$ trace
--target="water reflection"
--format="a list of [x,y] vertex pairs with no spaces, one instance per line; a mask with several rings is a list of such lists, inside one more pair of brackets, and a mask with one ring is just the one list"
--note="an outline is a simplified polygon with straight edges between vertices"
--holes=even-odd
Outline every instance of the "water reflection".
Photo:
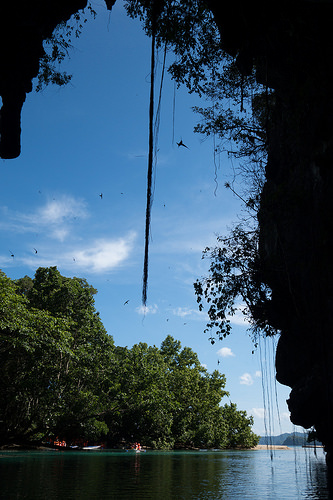
[[[307,472],[306,477],[307,481],[306,494],[306,498],[310,499],[325,498],[332,498],[332,496],[328,494],[327,485],[327,472],[326,465],[325,461],[316,456],[313,455],[309,457],[307,465]],[[319,496],[325,494],[327,496]]]
[[86,499],[113,498],[158,499],[198,499],[203,500],[218,499],[275,499],[279,500],[312,499],[327,499],[325,464],[323,455],[317,458],[303,453],[283,450],[275,453],[273,463],[267,451],[187,452],[150,452],[137,454],[133,452],[21,452],[2,452],[0,457],[1,477],[1,498],[8,499],[14,498],[43,499]]

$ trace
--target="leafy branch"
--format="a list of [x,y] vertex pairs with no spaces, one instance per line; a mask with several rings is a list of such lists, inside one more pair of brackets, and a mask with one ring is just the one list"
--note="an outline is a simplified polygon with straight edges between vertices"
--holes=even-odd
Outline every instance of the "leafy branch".
[[208,276],[197,280],[194,284],[195,292],[200,311],[204,310],[204,299],[208,306],[208,315],[209,319],[204,333],[213,331],[210,339],[211,343],[215,343],[216,339],[222,340],[231,333],[231,318],[239,311],[249,322],[254,341],[260,333],[268,336],[273,335],[277,332],[268,324],[266,313],[266,306],[270,299],[270,289],[259,280],[260,264],[258,252],[258,229],[246,231],[240,224],[232,230],[230,237],[218,237],[218,245],[214,248],[206,248],[203,254],[203,258],[209,258],[210,264]]
[[52,36],[46,39],[44,43],[44,52],[40,60],[40,67],[35,90],[38,92],[44,89],[47,85],[52,84],[60,86],[68,84],[73,76],[66,72],[58,70],[58,67],[65,58],[69,56],[70,49],[73,49],[72,40],[79,38],[82,32],[84,25],[88,20],[88,13],[96,18],[96,12],[89,3],[86,9],[75,13],[68,22],[63,22],[58,25]]

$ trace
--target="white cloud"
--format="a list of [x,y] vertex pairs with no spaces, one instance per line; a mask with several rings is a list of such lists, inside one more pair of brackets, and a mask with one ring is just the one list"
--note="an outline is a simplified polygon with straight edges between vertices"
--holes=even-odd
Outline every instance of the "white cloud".
[[57,228],[53,228],[55,229],[51,232],[51,236],[55,239],[62,242],[65,240],[69,233],[69,228],[67,227],[59,227]]
[[[17,233],[33,233],[33,240],[25,242],[25,250],[16,251],[15,247],[11,249],[15,255],[15,265],[26,265],[31,267],[56,265],[61,268],[73,270],[73,266],[81,272],[90,273],[99,273],[111,271],[121,266],[129,257],[134,247],[134,241],[137,234],[133,231],[121,236],[99,238],[86,236],[84,240],[80,234],[87,234],[86,227],[76,223],[83,219],[87,219],[89,215],[85,202],[81,199],[66,195],[62,195],[50,200],[29,213],[13,212],[5,207],[0,208],[4,216],[0,224],[0,230],[5,230]],[[0,256],[0,260],[10,262],[7,256]],[[50,238],[61,243],[61,245],[51,242]],[[38,253],[33,251],[34,247],[38,248]]]
[[135,233],[129,233],[126,237],[122,237],[114,239],[101,239],[97,240],[92,244],[84,248],[79,249],[66,255],[73,261],[73,257],[77,266],[85,268],[89,272],[94,272],[98,273],[108,271],[120,266],[129,256],[132,249],[135,237]]
[[223,347],[217,351],[218,356],[223,357],[231,357],[235,356],[235,355],[229,347]]
[[253,377],[255,378],[261,378],[262,374],[260,370],[257,370],[254,374],[253,376],[249,373],[245,373],[239,377],[240,383],[240,384],[249,386],[252,385],[253,385],[254,381]]
[[38,255],[31,251],[27,255],[15,257],[17,263],[24,264],[34,268],[39,266],[46,267],[55,265],[61,268],[73,270],[73,268],[85,273],[103,273],[114,270],[122,265],[129,257],[134,246],[134,242],[136,234],[133,231],[124,237],[104,239],[99,239],[80,247],[73,247],[69,250],[66,244],[66,252],[62,252],[62,246],[45,244],[38,246]]
[[156,314],[158,311],[158,306],[156,304],[147,306],[142,305],[136,308],[137,313],[141,315],[154,314]]
[[252,412],[254,417],[256,417],[260,419],[264,419],[265,417],[265,413],[266,413],[264,408],[252,408]]
[[249,386],[253,384],[253,380],[252,376],[249,373],[245,373],[239,377],[240,380],[240,384]]
[[0,226],[0,229],[20,233],[42,232],[44,235],[49,236],[62,242],[68,235],[70,226],[76,219],[89,217],[84,201],[67,195],[63,195],[56,199],[50,200],[44,205],[29,213],[11,212],[7,207],[2,207],[1,211],[5,216]]
[[185,317],[191,316],[191,319],[202,319],[206,317],[206,313],[195,309],[178,307],[172,310],[172,313],[176,316],[184,318]]
[[173,309],[173,314],[177,316],[184,317],[191,315],[194,311],[193,310],[188,308],[183,308],[179,307],[175,309]]
[[45,224],[58,224],[63,222],[67,219],[73,219],[79,217],[86,217],[87,215],[85,204],[82,200],[74,198],[70,196],[64,195],[56,199],[54,199],[47,202],[46,205],[40,208],[34,213],[26,218],[32,222]]
[[250,323],[249,322],[243,311],[245,310],[245,305],[238,305],[235,314],[227,317],[231,324],[243,326],[247,326],[248,327]]

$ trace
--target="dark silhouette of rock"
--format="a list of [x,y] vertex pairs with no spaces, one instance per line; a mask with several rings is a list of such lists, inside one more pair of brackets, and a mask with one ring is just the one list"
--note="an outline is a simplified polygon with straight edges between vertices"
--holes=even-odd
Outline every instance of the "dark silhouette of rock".
[[3,102],[0,114],[0,157],[5,158],[14,158],[20,155],[20,135],[21,129],[20,124],[21,110],[27,94],[32,90],[32,79],[38,75],[39,69],[39,61],[43,53],[43,40],[52,35],[55,28],[60,22],[68,20],[73,13],[86,7],[87,0],[32,0],[28,2],[23,0],[15,2],[1,2],[0,17],[0,94]]
[[227,52],[236,57],[239,68],[245,76],[255,65],[257,81],[275,90],[275,105],[270,111],[272,117],[268,124],[268,163],[266,169],[267,180],[262,193],[259,216],[260,234],[260,267],[257,278],[269,285],[272,291],[272,298],[266,305],[266,314],[270,324],[281,331],[276,358],[277,380],[292,388],[288,402],[292,422],[307,428],[315,426],[318,437],[325,446],[329,466],[332,460],[333,440],[333,335],[332,331],[333,311],[333,113],[333,97],[331,92],[333,51],[331,23],[333,11],[333,2],[308,2],[304,1],[274,2],[267,10],[258,2],[225,3],[208,0],[220,28],[223,46]]
[[[2,107],[0,111],[0,158],[14,158],[20,155],[20,140],[21,128],[20,124],[21,110],[27,94],[32,91],[32,80],[39,74],[39,62],[44,52],[43,41],[51,35],[58,24],[67,21],[73,14],[87,6],[87,0],[18,0],[14,2],[2,0],[0,7],[0,94],[2,98]],[[110,11],[116,0],[105,0],[106,6]]]

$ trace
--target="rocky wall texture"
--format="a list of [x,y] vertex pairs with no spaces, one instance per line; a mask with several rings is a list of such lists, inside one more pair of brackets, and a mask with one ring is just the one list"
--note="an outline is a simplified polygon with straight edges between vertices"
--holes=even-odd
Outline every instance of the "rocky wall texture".
[[[329,461],[333,447],[333,259],[333,101],[331,89],[333,73],[333,49],[331,24],[333,17],[332,2],[288,2],[274,5],[264,20],[262,14],[257,19],[254,11],[243,19],[244,26],[240,30],[244,35],[241,44],[237,46],[237,38],[233,41],[233,28],[228,27],[230,39],[228,45],[239,59],[239,66],[245,73],[255,63],[257,79],[275,90],[275,102],[268,130],[268,162],[266,170],[267,180],[262,193],[259,216],[260,234],[260,280],[270,285],[272,296],[266,307],[270,324],[281,331],[276,356],[277,381],[292,388],[288,402],[292,422],[307,428],[314,426],[328,453]],[[222,12],[217,12],[222,35],[224,25]]]

